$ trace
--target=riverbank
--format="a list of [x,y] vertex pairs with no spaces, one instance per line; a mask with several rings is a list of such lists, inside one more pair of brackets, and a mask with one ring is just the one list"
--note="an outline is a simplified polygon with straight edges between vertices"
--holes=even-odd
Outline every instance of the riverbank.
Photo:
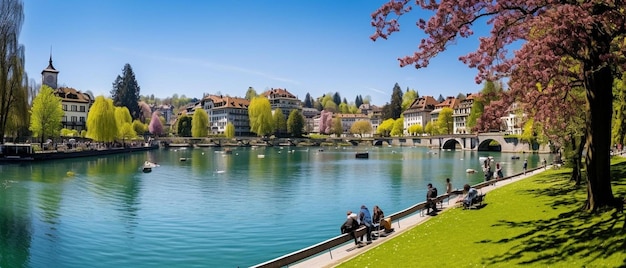
[[[33,152],[29,149],[29,153],[12,154],[8,154],[0,156],[0,163],[14,163],[38,161],[52,160],[76,158],[96,156],[136,152],[152,150],[160,147],[156,144],[149,145],[128,147],[118,147],[90,149],[86,150],[82,149],[65,150],[59,151],[58,150],[39,152]],[[22,144],[21,147],[26,147],[31,146],[28,144]]]
[[[439,213],[435,216],[424,215],[419,212],[393,223],[394,232],[385,237],[381,237],[373,241],[372,244],[359,248],[355,248],[352,242],[346,243],[327,252],[288,266],[297,268],[302,267],[334,267],[340,264],[348,261],[372,250],[376,250],[382,244],[392,241],[396,238],[413,229],[418,225],[423,224],[431,220],[440,216],[450,210],[459,207],[455,202],[458,196],[453,196],[443,202]],[[544,171],[548,168],[553,168],[549,165],[546,169],[542,168],[537,168],[527,172],[514,175],[505,180],[499,181],[495,184],[482,187],[479,191],[486,194],[494,190],[522,180],[540,173]],[[491,195],[487,195],[485,204],[489,204],[491,199]],[[476,211],[467,211],[471,213]],[[420,243],[419,241],[414,243]],[[433,254],[437,254],[435,251]]]
[[[430,267],[464,266],[471,267],[509,267],[514,266],[549,267],[622,267],[626,266],[625,236],[626,220],[624,214],[613,210],[595,214],[590,214],[579,209],[586,198],[586,186],[578,187],[569,181],[571,169],[552,169],[521,177],[519,181],[506,187],[496,186],[487,196],[486,206],[478,210],[449,209],[435,217],[430,218],[390,239],[356,250],[358,253],[328,262],[309,264],[316,267],[405,267],[409,266]],[[611,168],[613,193],[623,193],[626,189],[626,158],[613,158]]]

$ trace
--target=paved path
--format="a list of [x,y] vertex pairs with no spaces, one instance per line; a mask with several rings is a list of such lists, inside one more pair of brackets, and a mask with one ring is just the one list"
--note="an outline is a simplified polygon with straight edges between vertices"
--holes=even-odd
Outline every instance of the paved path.
[[[356,248],[352,241],[341,246],[335,248],[330,251],[291,265],[288,267],[334,267],[371,249],[414,227],[415,226],[429,220],[432,216],[421,216],[420,213],[415,213],[402,219],[398,222],[394,222],[392,226],[396,231],[385,237],[381,237],[373,241],[373,243],[360,248]],[[492,185],[481,188],[479,191],[485,193],[497,188],[504,186],[544,171],[542,168],[524,174],[520,174],[509,179],[498,181],[496,185]],[[439,213],[443,213],[450,209],[458,206],[455,202],[458,197],[451,197],[448,204],[444,200],[443,207]],[[547,168],[551,168],[550,164]]]

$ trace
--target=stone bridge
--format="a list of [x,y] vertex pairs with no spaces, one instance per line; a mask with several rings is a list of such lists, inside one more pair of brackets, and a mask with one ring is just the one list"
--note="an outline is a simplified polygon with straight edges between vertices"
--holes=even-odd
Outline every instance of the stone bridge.
[[428,136],[415,137],[393,138],[391,145],[408,146],[427,146],[432,148],[456,150],[492,151],[513,152],[533,152],[546,153],[550,152],[548,145],[529,144],[521,141],[517,138],[513,137],[505,137],[503,133],[479,133],[478,135],[472,134],[450,135]]

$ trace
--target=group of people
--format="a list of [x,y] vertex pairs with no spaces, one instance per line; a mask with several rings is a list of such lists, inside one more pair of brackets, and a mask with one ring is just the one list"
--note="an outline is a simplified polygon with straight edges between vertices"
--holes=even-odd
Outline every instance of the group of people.
[[[341,227],[341,234],[349,233],[354,240],[355,245],[360,246],[372,243],[372,232],[375,226],[383,227],[386,233],[393,231],[391,227],[391,219],[385,219],[384,213],[377,204],[373,208],[373,216],[366,206],[362,204],[358,215],[351,211],[347,211],[347,216],[346,220]],[[356,230],[361,226],[365,226],[366,230],[366,243],[363,242],[363,237],[358,242],[356,235]]]
[[484,160],[483,165],[483,170],[485,177],[485,181],[488,181],[494,178],[497,180],[504,179],[503,175],[502,168],[499,162],[495,164],[495,173],[491,171],[491,165],[492,159],[488,158]]

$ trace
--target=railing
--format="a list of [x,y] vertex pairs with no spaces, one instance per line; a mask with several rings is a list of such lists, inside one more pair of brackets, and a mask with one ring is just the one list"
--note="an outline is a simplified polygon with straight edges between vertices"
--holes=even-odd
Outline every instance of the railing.
[[[341,235],[300,250],[282,256],[254,266],[254,268],[267,268],[282,267],[305,259],[311,257],[328,250],[332,257],[331,249],[353,240],[349,234],[343,234]],[[424,201],[399,212],[392,214],[388,216],[393,224],[394,220],[400,227],[400,220],[417,212],[420,212],[426,208],[426,202]],[[498,182],[518,176],[523,175],[523,173],[517,174],[499,179],[482,182],[474,185],[473,188],[480,189]],[[445,199],[455,195],[461,194],[462,190],[457,190],[449,194],[444,194],[437,197],[436,199],[438,203]],[[361,227],[356,232],[356,238],[365,235],[365,227]],[[542,166],[525,171],[529,173],[544,167]]]

